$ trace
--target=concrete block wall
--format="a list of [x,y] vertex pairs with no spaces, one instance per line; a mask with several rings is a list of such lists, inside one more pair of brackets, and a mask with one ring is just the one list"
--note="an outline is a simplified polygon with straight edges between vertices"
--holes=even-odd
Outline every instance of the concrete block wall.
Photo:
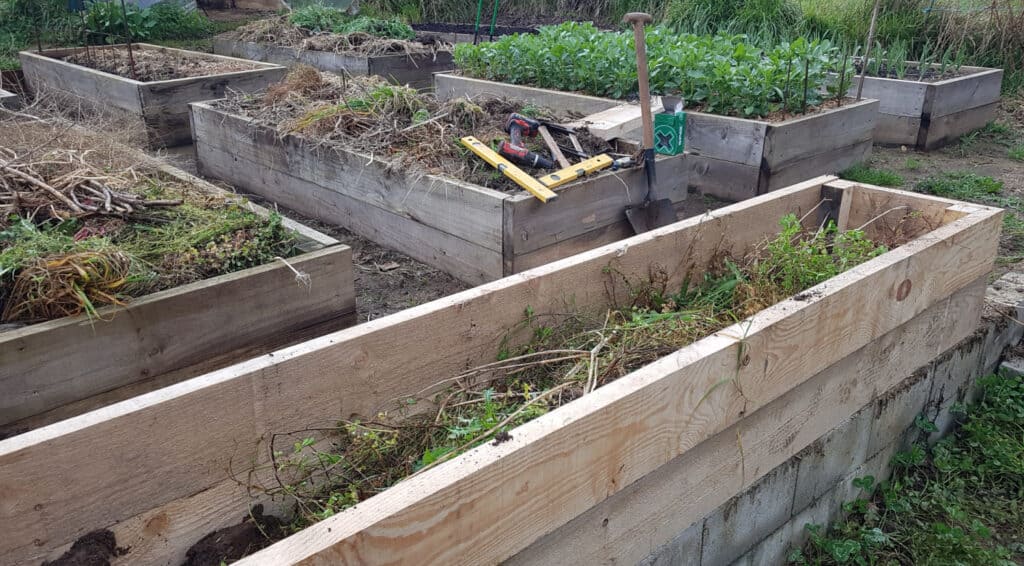
[[[640,562],[641,566],[753,566],[785,564],[788,552],[806,540],[805,524],[827,524],[840,517],[843,503],[859,496],[851,481],[870,474],[880,481],[888,477],[892,457],[915,442],[926,441],[933,443],[957,426],[955,405],[968,403],[976,398],[976,380],[997,370],[1006,349],[1020,343],[1024,328],[1024,274],[1010,273],[993,283],[987,291],[986,314],[976,333],[915,372],[788,461],[769,472],[760,481],[687,528]],[[938,431],[926,437],[914,423],[919,414],[936,424]]]

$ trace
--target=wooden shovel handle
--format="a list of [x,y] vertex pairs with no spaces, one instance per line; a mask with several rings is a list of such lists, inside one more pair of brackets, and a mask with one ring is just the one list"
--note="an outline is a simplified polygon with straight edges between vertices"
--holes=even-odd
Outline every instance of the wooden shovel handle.
[[653,118],[651,108],[648,67],[646,52],[644,25],[653,21],[652,15],[640,12],[632,12],[625,15],[622,21],[633,24],[636,51],[640,101],[642,116],[643,136],[642,140],[644,149],[652,149],[654,144],[653,135]]

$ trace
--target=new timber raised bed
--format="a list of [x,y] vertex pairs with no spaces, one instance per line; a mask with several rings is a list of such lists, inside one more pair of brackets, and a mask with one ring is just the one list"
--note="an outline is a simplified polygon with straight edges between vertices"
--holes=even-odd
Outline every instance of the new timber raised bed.
[[418,88],[428,88],[432,86],[432,75],[436,72],[451,70],[454,66],[451,51],[441,50],[422,53],[367,55],[321,51],[240,40],[232,37],[215,37],[213,41],[214,53],[222,55],[277,64],[291,67],[300,64],[305,64],[326,72],[357,75],[378,75],[398,84],[405,84]]
[[[386,157],[366,155],[341,149],[314,149],[309,141],[292,134],[281,136],[271,128],[255,124],[251,119],[215,108],[211,103],[196,103],[191,106],[198,170],[205,176],[218,178],[309,216],[344,227],[367,238],[443,270],[471,284],[487,282],[626,237],[633,234],[625,215],[625,207],[642,203],[646,194],[645,175],[640,167],[616,172],[606,171],[555,189],[559,199],[544,204],[524,191],[506,193],[439,175],[407,174],[389,164]],[[678,204],[685,200],[687,188],[683,155],[658,159],[658,185],[652,192],[651,198],[667,198]]]
[[[707,194],[730,200],[741,200],[823,174],[841,171],[869,157],[879,104],[875,99],[847,103],[843,106],[777,122],[747,119],[688,111],[685,138],[689,184]],[[474,96],[486,93],[530,101],[549,107],[591,115],[622,105],[621,101],[578,94],[471,78],[449,73],[440,73],[434,76],[437,97]]]
[[[827,217],[879,239],[903,226],[903,245],[653,362],[514,429],[500,442],[484,444],[411,478],[247,558],[242,564],[340,563],[493,564],[509,558],[649,474],[674,474],[675,481],[709,486],[671,512],[699,519],[894,385],[875,381],[880,375],[894,381],[969,335],[979,320],[986,278],[996,257],[1001,210],[841,181],[823,177],[752,199],[200,377],[0,442],[0,519],[6,527],[0,545],[4,558],[18,564],[53,558],[93,529],[110,529],[132,564],[182,563],[187,549],[212,531],[240,523],[258,501],[266,514],[283,511],[250,487],[273,456],[275,434],[336,426],[338,420],[376,415],[382,405],[416,395],[448,377],[493,361],[528,313],[600,312],[631,297],[626,289],[608,284],[620,275],[640,280],[664,272],[671,287],[697,280],[726,253],[738,258],[779,231],[778,218],[793,213],[813,232]],[[573,563],[574,549],[566,544],[559,563]],[[809,382],[826,386],[808,401]],[[742,426],[753,416],[758,426]]]
[[[963,66],[958,69],[957,76],[939,80],[917,80],[866,76],[864,80],[863,96],[880,102],[878,122],[874,135],[876,143],[913,146],[921,149],[934,149],[955,141],[964,134],[983,127],[994,119],[999,100],[1003,73],[1001,69]],[[855,96],[860,82],[860,77],[854,79],[849,93]],[[913,68],[907,73],[914,77],[913,63],[908,63]]]
[[227,89],[243,92],[260,90],[281,79],[288,70],[281,66],[145,44],[132,44],[140,59],[146,52],[154,53],[153,57],[163,57],[206,60],[245,69],[232,72],[145,82],[71,63],[62,60],[74,54],[101,62],[108,53],[126,50],[123,45],[83,48],[24,51],[19,54],[28,88],[36,95],[58,95],[82,102],[90,110],[112,111],[137,119],[145,129],[151,147],[167,147],[189,143],[192,139],[189,131],[188,102],[220,98]]
[[[0,438],[46,424],[229,365],[235,361],[351,325],[356,320],[351,251],[332,238],[283,217],[283,227],[294,232],[299,255],[134,298],[122,306],[113,305],[97,309],[94,315],[63,317],[0,332]],[[209,195],[211,202],[235,202],[259,216],[268,217],[271,212],[175,168],[149,161],[129,148],[123,148],[139,165],[136,171],[175,181],[178,186]]]

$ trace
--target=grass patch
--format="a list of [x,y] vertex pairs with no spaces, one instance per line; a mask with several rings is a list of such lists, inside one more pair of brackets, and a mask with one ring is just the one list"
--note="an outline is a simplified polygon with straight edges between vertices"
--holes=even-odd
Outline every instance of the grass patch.
[[904,179],[896,173],[883,169],[873,168],[864,164],[858,164],[840,173],[841,178],[857,182],[888,187],[898,187],[904,185]]
[[921,161],[917,159],[913,158],[907,158],[904,163],[904,168],[909,171],[916,171],[920,169],[922,165]]
[[[894,456],[892,479],[878,483],[871,475],[854,480],[854,486],[862,490],[858,498],[843,505],[848,518],[829,527],[807,525],[811,538],[805,546],[790,553],[790,563],[823,565],[842,564],[911,564],[928,566],[956,564],[1005,565],[1020,564],[1024,558],[1024,507],[1020,503],[1024,493],[1024,379],[1016,376],[989,376],[979,380],[983,398],[966,411],[966,419],[960,430],[930,448],[918,441],[910,450]],[[916,422],[921,433],[935,432],[936,426],[920,416]],[[961,416],[965,408],[954,408]]]
[[1008,158],[1018,161],[1024,161],[1024,144],[1020,144],[1010,148],[1008,151]]

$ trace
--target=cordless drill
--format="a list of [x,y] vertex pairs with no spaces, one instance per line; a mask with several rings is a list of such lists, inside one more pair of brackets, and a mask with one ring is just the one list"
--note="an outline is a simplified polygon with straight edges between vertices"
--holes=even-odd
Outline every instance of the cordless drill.
[[498,153],[507,159],[516,164],[547,169],[554,169],[555,163],[550,159],[528,150],[522,143],[522,137],[534,137],[539,132],[540,122],[517,113],[511,113],[506,121],[505,130],[510,136],[511,142],[503,141],[499,144]]

